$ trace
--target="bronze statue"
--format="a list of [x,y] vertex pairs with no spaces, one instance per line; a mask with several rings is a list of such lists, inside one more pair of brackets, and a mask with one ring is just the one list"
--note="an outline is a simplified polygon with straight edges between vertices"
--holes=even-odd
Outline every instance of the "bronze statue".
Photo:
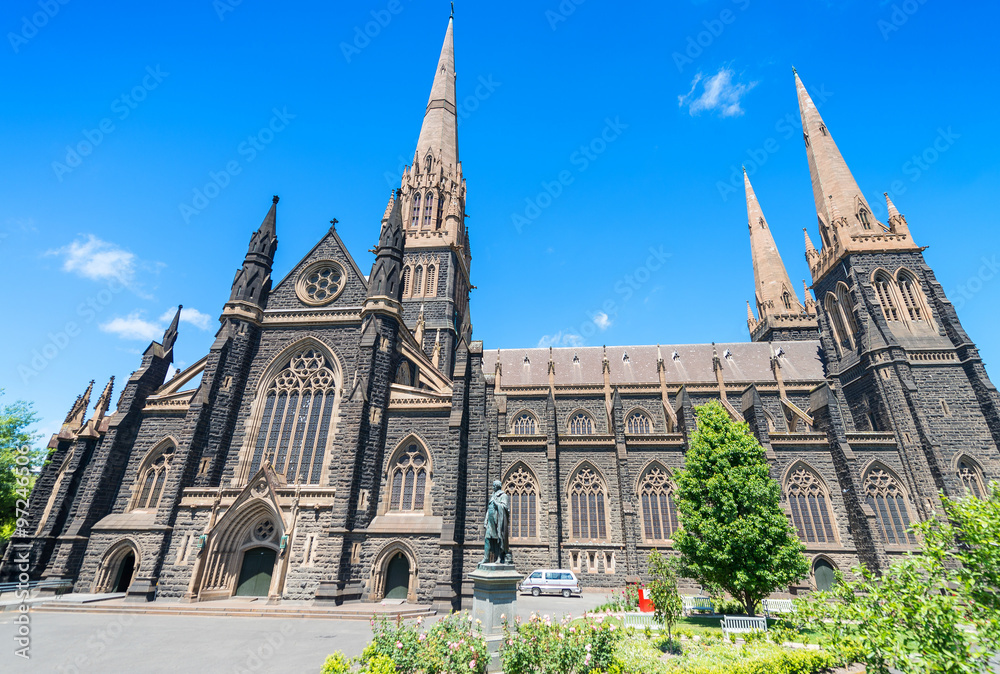
[[502,490],[502,486],[500,480],[493,480],[493,493],[490,499],[484,524],[485,528],[484,557],[481,564],[494,563],[512,564],[512,556],[509,545],[510,499]]

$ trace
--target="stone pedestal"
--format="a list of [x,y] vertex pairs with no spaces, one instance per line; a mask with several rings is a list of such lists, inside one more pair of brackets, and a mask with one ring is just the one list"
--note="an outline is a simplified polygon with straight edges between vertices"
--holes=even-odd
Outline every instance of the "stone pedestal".
[[488,671],[495,672],[501,671],[499,656],[499,651],[503,638],[503,615],[511,625],[515,618],[518,583],[523,579],[512,564],[481,564],[469,575],[473,583],[473,596],[472,619],[481,621],[482,630],[491,655]]

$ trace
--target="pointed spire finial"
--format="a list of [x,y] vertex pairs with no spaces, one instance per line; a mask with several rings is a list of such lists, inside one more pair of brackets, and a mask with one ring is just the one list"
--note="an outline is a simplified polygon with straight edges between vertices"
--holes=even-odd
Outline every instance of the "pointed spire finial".
[[179,305],[175,314],[170,324],[163,334],[162,344],[164,351],[170,351],[175,344],[178,334],[178,326],[183,306]]
[[111,375],[111,377],[95,406],[95,419],[98,424],[103,420],[109,410],[115,377]]
[[452,0],[451,5],[451,11],[450,18],[454,19],[454,3]]
[[892,201],[887,192],[885,192],[884,195],[887,204],[888,214],[889,220],[896,216],[899,216],[900,214],[898,210]]
[[772,233],[766,222],[763,212],[747,175],[745,175],[745,184],[748,224],[755,283],[755,293],[760,313],[760,320],[764,320],[766,314],[797,314],[802,312],[801,306],[775,243]]
[[439,158],[443,168],[450,166],[455,170],[458,164],[457,104],[453,28],[453,15],[449,20],[423,122],[417,143],[416,164],[419,170],[423,170],[422,163],[428,154]]

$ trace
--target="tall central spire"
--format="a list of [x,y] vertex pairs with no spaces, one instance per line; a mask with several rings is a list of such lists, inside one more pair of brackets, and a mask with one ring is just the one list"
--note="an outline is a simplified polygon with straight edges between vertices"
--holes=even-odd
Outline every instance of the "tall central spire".
[[425,162],[428,153],[435,159],[439,159],[444,168],[458,166],[458,149],[455,56],[453,34],[453,18],[450,17],[417,145],[415,162]]

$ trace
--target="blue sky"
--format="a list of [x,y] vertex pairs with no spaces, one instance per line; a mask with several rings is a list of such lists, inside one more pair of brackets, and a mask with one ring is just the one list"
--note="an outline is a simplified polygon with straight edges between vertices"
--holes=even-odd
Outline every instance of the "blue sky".
[[[792,279],[807,278],[801,230],[817,223],[790,68],[796,65],[877,216],[884,207],[876,195],[890,190],[995,377],[1000,348],[996,317],[1000,244],[994,193],[1000,172],[996,120],[999,63],[993,33],[1000,11],[995,3],[819,1],[784,4],[751,0],[621,4],[598,0],[459,2],[455,12],[461,155],[469,190],[474,336],[488,347],[746,341],[745,302],[753,293],[740,165],[745,162]],[[363,271],[369,269],[388,192],[413,152],[448,15],[448,2],[403,0],[279,4],[254,0],[178,1],[164,6],[72,0],[8,0],[0,11],[0,66],[7,91],[0,112],[0,228],[6,320],[0,334],[0,385],[10,399],[34,400],[46,433],[53,432],[89,379],[125,381],[178,302],[189,308],[176,350],[178,365],[192,364],[206,352],[250,235],[278,193],[278,279],[325,233],[331,217]],[[202,202],[194,194],[214,180],[225,185]]]

